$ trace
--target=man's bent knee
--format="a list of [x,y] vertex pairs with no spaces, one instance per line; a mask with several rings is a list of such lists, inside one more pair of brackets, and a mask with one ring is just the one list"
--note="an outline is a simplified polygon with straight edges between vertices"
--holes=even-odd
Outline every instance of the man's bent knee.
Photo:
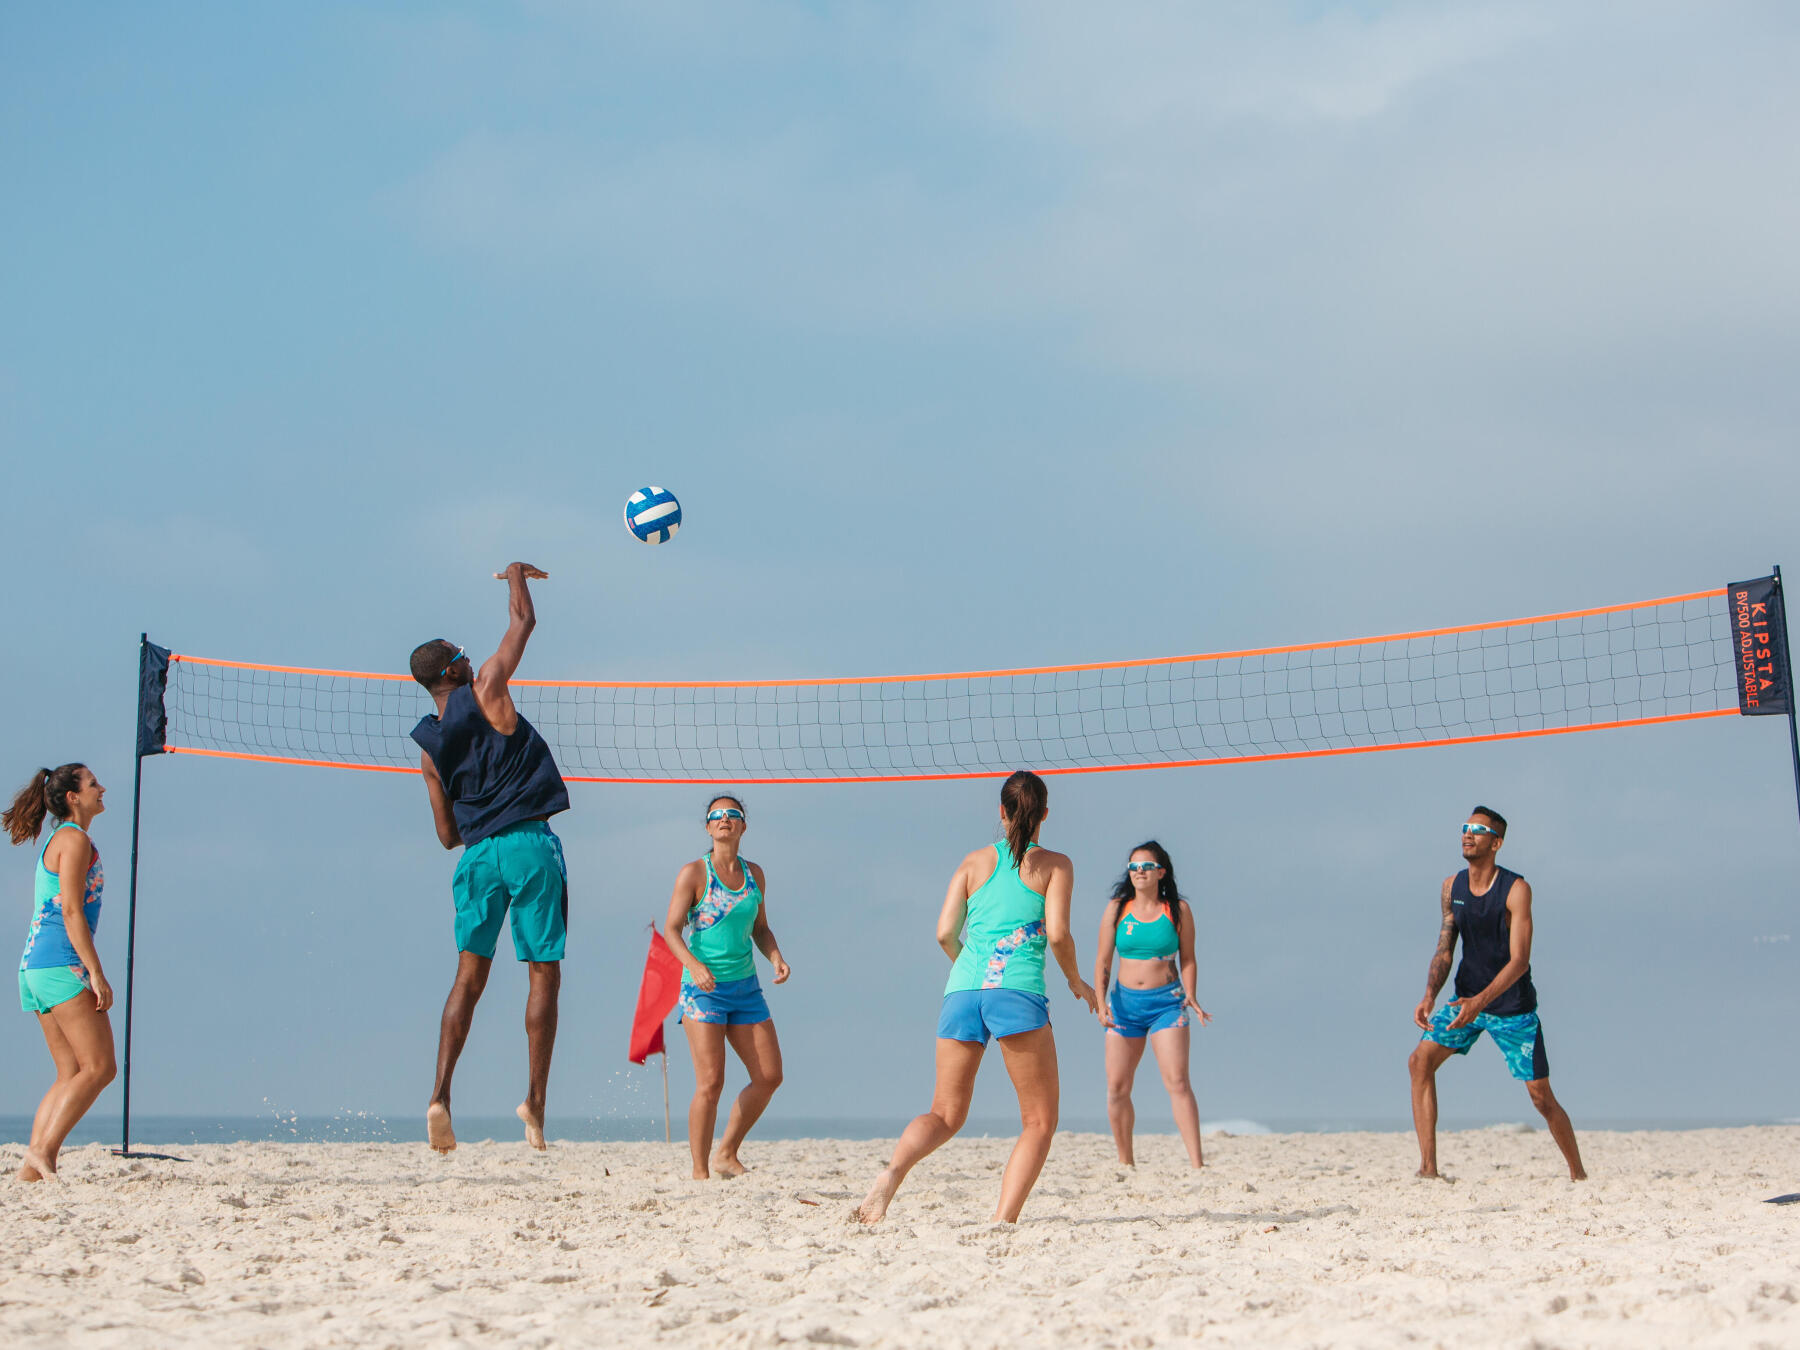
[[1527,1082],[1526,1087],[1532,1104],[1543,1114],[1547,1115],[1558,1105],[1547,1078]]

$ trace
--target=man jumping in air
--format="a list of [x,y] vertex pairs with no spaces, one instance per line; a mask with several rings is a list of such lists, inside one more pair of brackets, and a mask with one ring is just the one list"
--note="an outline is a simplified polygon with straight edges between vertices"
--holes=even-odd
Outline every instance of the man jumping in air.
[[[1495,858],[1506,836],[1506,819],[1488,808],[1478,805],[1462,828],[1461,850],[1468,867],[1442,883],[1441,898],[1442,919],[1437,949],[1429,968],[1426,994],[1415,1009],[1415,1021],[1424,1034],[1410,1056],[1413,1116],[1421,1154],[1420,1177],[1436,1178],[1437,1071],[1452,1054],[1466,1054],[1484,1030],[1492,1036],[1514,1078],[1522,1081],[1567,1162],[1572,1180],[1586,1179],[1570,1119],[1551,1091],[1547,1056],[1529,965],[1533,932],[1531,887],[1521,876],[1497,865]],[[1456,997],[1433,1015],[1436,998],[1448,976],[1459,935],[1464,948],[1455,983]]]
[[529,965],[530,987],[526,1013],[530,1072],[526,1099],[517,1109],[531,1147],[542,1150],[547,1080],[557,1027],[560,968],[566,938],[567,888],[562,848],[546,820],[570,806],[566,788],[546,742],[515,707],[508,687],[537,621],[527,581],[548,576],[532,565],[516,562],[495,576],[509,585],[509,626],[497,650],[476,673],[463,648],[439,638],[419,645],[411,655],[412,676],[431,693],[438,713],[421,718],[411,735],[422,749],[421,765],[439,838],[445,849],[465,847],[453,878],[458,970],[442,1014],[435,1086],[427,1115],[428,1143],[440,1153],[456,1148],[449,1103],[452,1077],[490,971],[503,920],[510,914],[515,956]]

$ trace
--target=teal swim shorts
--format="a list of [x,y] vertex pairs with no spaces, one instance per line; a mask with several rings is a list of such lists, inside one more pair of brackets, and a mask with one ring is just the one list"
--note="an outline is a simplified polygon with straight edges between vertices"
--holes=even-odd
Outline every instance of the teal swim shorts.
[[502,923],[509,911],[515,954],[519,961],[552,962],[563,960],[566,938],[567,898],[566,870],[560,840],[544,821],[525,821],[466,847],[453,878],[457,950],[490,959],[495,955]]
[[91,987],[85,976],[65,965],[38,969],[19,970],[20,997],[23,1010],[32,1013],[48,1013],[55,1007],[83,993],[91,993]]

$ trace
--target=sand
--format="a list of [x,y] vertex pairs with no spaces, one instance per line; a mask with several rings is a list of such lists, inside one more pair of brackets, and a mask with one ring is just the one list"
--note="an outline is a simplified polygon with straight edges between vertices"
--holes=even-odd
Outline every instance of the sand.
[[66,1152],[60,1184],[0,1184],[0,1345],[25,1346],[384,1346],[518,1345],[1155,1346],[1193,1341],[1230,1346],[1800,1346],[1800,1207],[1759,1203],[1800,1187],[1800,1127],[1582,1135],[1591,1182],[1570,1184],[1545,1133],[1503,1129],[1444,1135],[1439,1152],[1449,1183],[1418,1181],[1411,1137],[1398,1134],[1209,1137],[1206,1171],[1188,1172],[1173,1136],[1141,1138],[1138,1170],[1120,1168],[1102,1136],[1063,1134],[1017,1227],[989,1223],[1008,1139],[959,1139],[919,1166],[882,1226],[866,1230],[847,1218],[892,1141],[754,1141],[744,1151],[755,1171],[733,1182],[691,1182],[682,1144],[557,1144],[537,1155],[516,1141],[469,1142],[445,1159],[414,1143],[237,1144],[186,1147],[187,1164],[118,1160],[96,1145]]

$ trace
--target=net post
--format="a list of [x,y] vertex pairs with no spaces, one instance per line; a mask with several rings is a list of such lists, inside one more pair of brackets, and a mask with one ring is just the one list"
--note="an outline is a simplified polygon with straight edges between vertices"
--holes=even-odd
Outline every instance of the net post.
[[[1796,809],[1800,814],[1800,727],[1796,720],[1796,691],[1790,687],[1789,694],[1788,719],[1790,734],[1790,746],[1795,783]],[[1787,629],[1785,610],[1785,595],[1780,565],[1776,563],[1772,570],[1776,593],[1781,601],[1780,617],[1784,650],[1791,654],[1793,650],[1790,636]]]
[[134,752],[134,781],[128,899],[124,1045],[122,1071],[123,1093],[120,1148],[114,1151],[122,1157],[163,1155],[133,1155],[130,1146],[130,1107],[134,989],[135,935],[141,807],[142,766],[145,755],[163,753],[167,717],[163,706],[170,652],[149,642],[146,633],[141,633],[137,710]]

